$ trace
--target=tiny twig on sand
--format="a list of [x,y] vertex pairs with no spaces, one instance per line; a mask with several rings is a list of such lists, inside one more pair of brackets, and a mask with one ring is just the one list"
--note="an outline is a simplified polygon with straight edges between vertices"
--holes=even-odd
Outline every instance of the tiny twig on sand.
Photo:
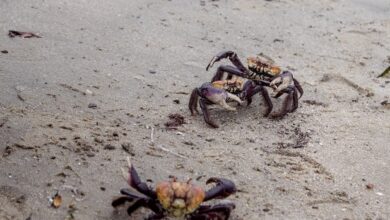
[[374,96],[374,92],[370,89],[368,88],[364,88],[347,78],[339,74],[325,74],[321,80],[322,82],[326,82],[332,79],[335,79],[346,84],[356,90],[359,94],[364,95],[368,97]]
[[174,152],[171,150],[166,148],[160,144],[157,144],[156,146],[154,139],[154,126],[148,126],[146,127],[151,129],[150,139],[150,143],[152,147],[152,148],[156,149],[156,148],[168,153],[169,153],[176,156],[184,159],[188,159],[189,158],[178,153]]
[[63,84],[59,84],[60,86],[75,92],[81,93],[83,95],[87,95],[87,93],[80,90],[69,85],[65,84],[61,83]]
[[151,135],[150,136],[151,142],[154,146],[154,128],[152,125],[151,130]]
[[13,30],[9,30],[8,36],[11,38],[13,38],[17,36],[17,37],[26,38],[33,38],[33,37],[37,38],[41,38],[42,37],[34,33],[30,32],[17,31]]
[[361,94],[366,95],[368,97],[370,97],[374,95],[374,94],[370,89],[364,88],[355,83],[349,79],[345,77],[341,76],[338,76],[340,79],[348,85],[355,89]]
[[26,101],[24,97],[22,97],[21,93],[23,90],[23,89],[18,87],[17,85],[15,88],[17,96],[17,97],[20,101],[25,102]]
[[169,149],[168,149],[161,145],[157,145],[156,147],[161,150],[176,156],[184,159],[188,159],[188,157],[182,155],[172,151]]

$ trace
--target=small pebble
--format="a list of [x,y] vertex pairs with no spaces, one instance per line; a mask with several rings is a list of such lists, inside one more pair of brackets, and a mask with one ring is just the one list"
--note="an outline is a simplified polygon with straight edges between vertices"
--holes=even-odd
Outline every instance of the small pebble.
[[191,146],[194,146],[194,143],[190,141],[184,141],[183,144]]
[[247,140],[251,143],[255,143],[255,140],[251,138],[247,138]]
[[374,188],[374,185],[371,183],[367,184],[366,185],[366,189],[371,190]]
[[92,95],[93,93],[91,90],[87,89],[86,90],[86,94]]
[[96,137],[95,136],[94,141],[98,143],[103,143],[103,140],[101,138]]
[[95,155],[95,154],[91,152],[88,152],[87,151],[86,156],[90,157],[94,157]]
[[104,146],[104,149],[107,150],[112,150],[116,149],[116,147],[110,144],[108,144]]
[[88,108],[96,109],[97,108],[97,104],[93,103],[89,103],[88,106]]

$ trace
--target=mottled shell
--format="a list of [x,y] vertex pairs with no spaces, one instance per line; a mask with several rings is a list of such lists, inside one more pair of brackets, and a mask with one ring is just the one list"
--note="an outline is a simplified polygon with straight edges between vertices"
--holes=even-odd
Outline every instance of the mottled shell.
[[280,75],[281,71],[281,68],[277,67],[278,66],[275,66],[271,67],[270,73],[271,72],[273,76],[277,76]]
[[174,181],[170,182],[164,182],[158,183],[156,187],[157,197],[163,207],[167,211],[169,215],[177,217],[181,217],[187,214],[194,212],[200,205],[203,201],[205,197],[205,193],[203,189],[188,183],[182,182],[177,182]]
[[227,85],[229,86],[233,86],[237,88],[242,88],[244,81],[242,79],[238,78],[230,80],[225,80],[227,81]]
[[243,80],[236,78],[237,79],[227,80],[221,80],[212,82],[212,86],[215,88],[221,89],[228,90],[231,88],[233,88],[242,89],[243,85]]
[[224,89],[224,83],[225,85],[224,80],[219,80],[221,81],[216,81],[212,82],[212,86],[215,88],[222,89]]
[[249,57],[247,58],[248,68],[253,71],[259,73],[267,74],[273,76],[277,76],[281,73],[281,69],[278,67],[274,65],[274,61],[269,58],[262,55],[259,55],[255,57]]
[[166,209],[171,206],[172,201],[174,198],[174,192],[171,186],[171,183],[169,182],[162,182],[156,185],[156,191],[158,199],[164,208]]

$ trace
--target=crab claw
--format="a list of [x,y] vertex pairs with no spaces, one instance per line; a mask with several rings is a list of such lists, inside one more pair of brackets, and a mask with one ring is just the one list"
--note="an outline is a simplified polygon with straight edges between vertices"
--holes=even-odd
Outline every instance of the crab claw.
[[227,179],[222,178],[212,177],[213,178],[209,178],[206,182],[206,184],[215,183],[216,183],[216,186],[215,186],[206,192],[206,195],[204,201],[205,201],[216,198],[221,199],[225,198],[233,194],[237,191],[235,184],[231,181]]
[[296,88],[299,92],[300,93],[299,98],[301,98],[304,92],[299,82],[299,81],[294,78],[294,80],[293,78],[294,84]]
[[129,157],[127,157],[128,169],[128,171],[122,168],[122,174],[125,179],[130,186],[135,189],[139,192],[153,198],[156,198],[156,196],[155,192],[151,189],[150,189],[146,183],[142,182],[137,172],[131,162]]
[[128,170],[127,172],[124,168],[121,168],[123,178],[128,182],[129,182],[129,185],[131,185],[130,182],[131,182],[130,178],[131,180],[131,176],[130,174],[132,166],[130,159],[130,157],[128,157],[126,158],[127,162]]
[[271,87],[274,89],[274,93],[273,97],[277,98],[278,97],[287,89],[294,86],[294,82],[292,73],[288,72],[289,71],[284,71],[282,74],[271,81],[270,86]]
[[209,71],[207,70],[213,66],[215,62],[219,61],[219,57],[215,56],[216,57],[213,57],[209,63],[206,68],[206,71]]
[[197,212],[193,217],[188,219],[194,220],[192,219],[213,219],[224,220],[228,220],[233,209],[235,209],[235,204],[231,202],[225,202],[220,204],[212,205],[204,205],[200,207],[197,211]]

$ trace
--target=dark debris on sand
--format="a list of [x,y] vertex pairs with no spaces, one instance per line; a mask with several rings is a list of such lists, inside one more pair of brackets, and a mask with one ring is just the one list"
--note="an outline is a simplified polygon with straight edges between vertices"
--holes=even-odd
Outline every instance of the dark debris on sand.
[[177,129],[177,127],[182,125],[185,124],[184,116],[181,115],[177,113],[173,113],[175,114],[171,114],[167,117],[169,117],[169,121],[164,124],[168,129]]

